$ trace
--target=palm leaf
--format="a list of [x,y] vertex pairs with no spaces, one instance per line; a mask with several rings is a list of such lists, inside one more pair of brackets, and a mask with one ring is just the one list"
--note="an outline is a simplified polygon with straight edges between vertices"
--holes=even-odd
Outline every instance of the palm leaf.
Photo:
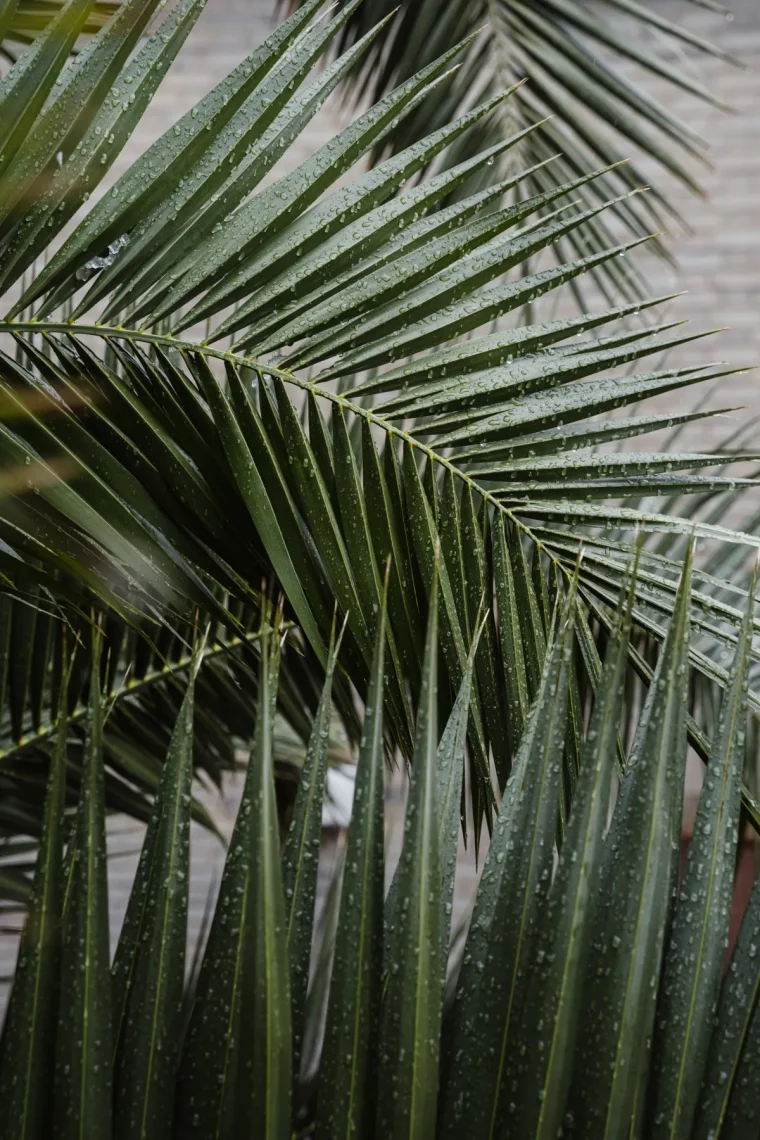
[[152,815],[143,844],[140,861],[113,968],[113,990],[117,1135],[144,1138],[165,1136],[171,1125],[171,1095],[179,1052],[190,867],[189,839],[191,808],[194,676],[200,663],[197,653],[192,661],[187,689],[170,743]]
[[[663,992],[658,1014],[653,1065],[651,1122],[652,1136],[689,1136],[699,1107],[698,1089],[708,1054],[711,1024],[716,1004],[728,934],[734,858],[733,841],[738,831],[741,771],[743,766],[749,660],[754,614],[748,607],[731,673],[731,683],[721,710],[721,719],[696,818],[687,866],[676,910],[664,967]],[[693,961],[684,969],[696,932],[697,943]],[[755,597],[756,573],[749,591]]]
[[[45,0],[41,2],[34,0],[4,0],[0,10],[0,53],[12,63],[17,58],[20,49],[31,42],[44,32],[65,6],[65,0]],[[82,31],[88,35],[93,35],[109,21],[118,10],[118,3],[107,0],[96,0],[91,5]]]
[[[440,1112],[442,1136],[462,1137],[474,1124],[483,1136],[493,1136],[504,1130],[511,1085],[509,1067],[515,1063],[515,1043],[522,1012],[526,966],[534,954],[538,915],[544,904],[556,819],[560,766],[554,761],[564,739],[572,630],[573,587],[562,608],[547,656],[532,716],[516,758],[484,865],[459,979],[446,1056]],[[479,1042],[479,1046],[458,1054],[457,1045],[461,1041]],[[486,975],[483,968],[486,960],[494,966]],[[498,911],[504,918],[493,921]]]
[[526,1136],[554,1137],[562,1122],[561,1106],[568,1100],[583,994],[583,977],[589,955],[594,897],[598,891],[604,855],[604,833],[623,697],[626,661],[636,569],[635,563],[626,597],[621,597],[618,623],[610,639],[604,669],[596,690],[594,708],[572,801],[570,820],[564,839],[560,860],[543,919],[538,964],[525,1006],[523,1033],[528,1039],[531,1024],[551,1026],[551,1037],[536,1036],[521,1067],[522,1077],[515,1113]]
[[0,1044],[0,1087],[3,1091],[4,1114],[8,1129],[24,1140],[29,1140],[49,1134],[52,1122],[50,1089],[54,1071],[54,1052],[56,1031],[55,1008],[60,983],[61,929],[63,894],[62,838],[64,823],[64,798],[66,778],[66,736],[63,732],[58,738],[49,777],[41,838],[29,911],[19,950],[19,959]]
[[413,1139],[429,1136],[436,1126],[440,1034],[445,973],[442,955],[447,941],[444,899],[440,889],[443,876],[440,841],[441,809],[436,769],[438,742],[437,717],[438,595],[437,572],[434,568],[417,724],[403,848],[395,882],[395,916],[387,953],[388,980],[384,995],[384,1009],[379,1046],[378,1126],[380,1133]]
[[360,1136],[370,1127],[377,1100],[377,1073],[378,1053],[375,1035],[382,993],[382,924],[384,891],[382,701],[386,607],[386,591],[382,598],[360,755],[357,766],[352,817],[347,840],[347,864],[341,889],[338,921],[345,938],[335,942],[322,1057],[324,1084],[318,1108],[319,1123],[326,1136]]

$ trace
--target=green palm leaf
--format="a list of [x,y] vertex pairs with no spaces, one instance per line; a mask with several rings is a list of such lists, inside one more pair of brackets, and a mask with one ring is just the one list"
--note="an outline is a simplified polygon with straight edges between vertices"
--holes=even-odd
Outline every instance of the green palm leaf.
[[115,1068],[116,1136],[147,1138],[165,1136],[171,1125],[172,1091],[179,1052],[190,866],[189,852],[192,773],[193,702],[195,677],[200,661],[196,654],[191,665],[188,686],[173,733],[145,840],[114,966]]
[[240,809],[231,840],[208,942],[198,980],[192,1013],[177,1078],[179,1092],[175,1130],[178,1135],[228,1137],[234,1121],[272,1140],[279,1140],[289,1132],[291,1084],[291,1031],[285,903],[280,873],[272,764],[272,727],[280,652],[276,641],[261,660],[255,736]]
[[403,849],[395,881],[395,917],[388,948],[388,980],[384,995],[384,1008],[379,1047],[378,1134],[414,1138],[428,1137],[435,1129],[437,1103],[440,1035],[444,976],[445,914],[441,886],[443,871],[438,833],[441,825],[436,769],[438,742],[437,720],[438,576],[434,567],[412,770]]
[[[622,704],[636,567],[634,563],[626,599],[621,597],[618,623],[610,640],[604,669],[595,693],[595,703],[573,797],[570,819],[542,923],[538,960],[525,1006],[523,1034],[531,1043],[521,1069],[515,1112],[524,1136],[555,1137],[563,1120],[562,1106],[568,1099],[583,998],[583,979],[589,955],[595,895],[598,891],[604,854],[604,835]],[[536,1035],[531,1034],[531,1026],[539,1027]]]
[[378,1052],[376,1034],[382,991],[384,855],[383,818],[383,734],[382,699],[387,587],[382,597],[354,794],[354,801],[347,843],[347,860],[341,889],[338,921],[341,937],[336,939],[328,1001],[322,1058],[324,1081],[318,1107],[319,1128],[329,1137],[359,1137],[372,1128],[372,1118],[377,1095]]
[[56,1028],[55,1008],[59,995],[63,891],[62,843],[64,820],[67,740],[63,732],[58,738],[48,780],[42,831],[28,915],[19,950],[19,955],[0,1045],[0,1086],[3,1102],[3,1130],[26,1140],[35,1140],[49,1134],[53,1117],[50,1090],[53,1077]]
[[[538,915],[545,901],[556,820],[560,767],[556,760],[561,751],[566,721],[568,674],[573,633],[570,619],[574,598],[574,585],[560,613],[541,679],[534,712],[514,764],[484,866],[458,986],[446,1057],[440,1109],[441,1131],[445,1137],[464,1137],[474,1125],[483,1136],[494,1136],[505,1128],[510,1074],[524,998],[524,975],[535,949]],[[462,1050],[460,1043],[467,1041],[472,1046]]]
[[300,1066],[302,1037],[306,1006],[322,826],[322,810],[325,793],[333,675],[343,631],[331,643],[325,681],[299,782],[291,824],[283,851],[283,886],[286,902],[287,938],[290,963],[290,985],[293,1043],[293,1078],[297,1081]]
[[[575,1117],[590,1136],[610,1138],[628,1135],[648,1063],[646,1042],[652,1035],[655,995],[649,980],[659,972],[672,882],[676,873],[674,837],[680,833],[681,808],[686,749],[685,712],[686,655],[689,637],[687,608],[691,559],[686,560],[673,617],[625,773],[606,847],[593,947],[587,975],[589,1006],[588,1026],[578,1059],[578,1071],[593,1074],[597,1093],[591,1095],[592,1080],[584,1079],[575,1095]],[[632,853],[625,867],[620,865],[618,852],[624,848]]]
[[744,1128],[749,1132],[757,1122],[757,1091],[759,1079],[756,1046],[760,1029],[757,999],[760,988],[760,970],[757,963],[757,951],[760,928],[758,921],[758,904],[760,889],[756,881],[742,924],[729,968],[724,977],[700,1097],[699,1111],[696,1116],[693,1133],[695,1140],[703,1140],[712,1133],[717,1137],[728,1137]]
[[[333,676],[324,687],[290,837],[281,841],[274,803],[272,727],[278,689],[280,621],[265,611],[253,750],[199,978],[184,979],[191,741],[201,712],[192,697],[200,675],[201,646],[195,652],[111,976],[108,972],[104,846],[105,803],[100,755],[100,669],[93,670],[86,770],[76,825],[68,835],[55,808],[63,798],[66,737],[59,737],[36,887],[55,936],[54,912],[63,915],[63,947],[31,940],[42,911],[32,910],[10,1025],[4,1032],[1,1079],[11,1098],[0,1117],[0,1135],[17,1135],[14,1074],[42,1082],[45,1067],[28,1069],[29,1051],[10,1052],[17,1041],[55,1047],[59,1079],[75,1074],[78,1102],[56,1120],[62,1135],[166,1135],[174,1113],[174,1136],[304,1135],[471,1136],[474,1130],[528,1140],[557,1134],[640,1136],[664,1123],[659,1114],[672,1076],[682,1073],[680,1118],[695,1109],[695,1135],[752,1136],[757,1120],[758,891],[756,886],[717,1003],[738,820],[739,767],[755,606],[748,598],[681,894],[674,890],[687,710],[689,555],[619,791],[612,787],[631,638],[638,644],[636,562],[651,564],[647,549],[626,553],[623,586],[602,667],[580,596],[581,558],[568,588],[534,560],[520,588],[532,591],[513,618],[535,605],[539,623],[551,623],[534,702],[504,793],[461,962],[449,956],[451,1005],[443,996],[469,699],[484,635],[486,600],[481,598],[460,690],[440,741],[435,727],[443,688],[435,671],[446,663],[436,630],[441,548],[435,552],[404,848],[393,885],[383,900],[384,685],[388,583],[383,586],[347,848],[324,908],[314,920],[314,854],[326,759],[325,738]],[[288,991],[296,947],[303,972],[310,941],[314,950],[308,1001]],[[291,1080],[293,1012],[304,1018],[301,1080]],[[695,958],[675,950],[696,922],[703,928]],[[565,784],[570,733],[582,756],[574,780]],[[567,728],[573,679],[585,713]],[[576,635],[594,696],[572,664]],[[115,1065],[107,1013],[113,992],[118,1045]],[[504,553],[516,577],[523,573],[520,556]],[[489,1041],[506,1033],[506,1049],[490,1053]],[[388,933],[387,977],[383,972],[383,925]],[[337,669],[338,645],[332,642],[328,670]],[[327,1030],[319,1046],[328,990]],[[562,845],[556,821],[564,804]]]
[[[724,699],[720,723],[697,812],[688,861],[673,922],[664,968],[663,991],[657,1016],[651,1092],[650,1128],[653,1136],[689,1136],[702,1110],[699,1090],[709,1048],[711,1024],[716,1005],[728,935],[735,858],[734,843],[739,829],[740,781],[743,762],[749,659],[754,619],[753,606],[749,604],[731,672],[731,682]],[[754,599],[757,576],[754,572],[749,594]]]

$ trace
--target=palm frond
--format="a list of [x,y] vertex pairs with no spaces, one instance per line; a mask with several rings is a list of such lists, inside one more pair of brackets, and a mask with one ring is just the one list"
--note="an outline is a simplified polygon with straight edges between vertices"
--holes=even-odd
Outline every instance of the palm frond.
[[[648,331],[633,323],[641,300],[566,319],[488,331],[491,323],[627,254],[638,238],[538,271],[532,259],[640,197],[604,197],[613,168],[560,176],[547,190],[530,186],[533,168],[502,178],[494,159],[537,133],[534,123],[482,150],[477,132],[518,99],[519,90],[498,94],[351,178],[357,164],[392,137],[397,143],[424,101],[455,92],[474,42],[465,38],[394,88],[288,176],[263,179],[348,69],[368,53],[383,29],[375,25],[323,71],[314,64],[344,33],[355,6],[325,13],[311,0],[133,164],[67,235],[63,226],[104,174],[97,143],[106,115],[116,153],[140,117],[139,99],[115,106],[109,94],[124,27],[114,22],[89,41],[89,64],[64,63],[65,25],[53,23],[32,61],[12,69],[0,94],[0,118],[8,138],[0,194],[6,348],[0,357],[4,494],[0,511],[7,635],[23,666],[6,694],[7,759],[54,722],[54,645],[63,620],[84,628],[92,608],[109,614],[115,645],[109,682],[118,697],[105,733],[114,771],[148,767],[155,788],[180,698],[173,676],[186,665],[196,615],[213,629],[195,695],[207,721],[195,762],[215,776],[249,725],[235,693],[264,593],[283,592],[302,654],[284,657],[281,709],[306,740],[327,663],[335,603],[346,622],[336,677],[336,701],[351,737],[359,737],[349,682],[366,698],[389,554],[386,709],[389,738],[410,758],[422,682],[424,632],[436,572],[440,578],[441,716],[448,716],[464,678],[473,631],[485,620],[473,675],[469,735],[476,831],[494,815],[491,757],[504,787],[543,668],[548,611],[573,577],[579,537],[588,545],[577,584],[593,634],[610,619],[625,568],[618,552],[636,529],[655,536],[698,536],[746,551],[756,536],[667,511],[677,492],[710,503],[755,483],[729,466],[757,462],[752,450],[656,453],[597,450],[600,445],[661,427],[656,416],[600,421],[600,414],[724,375],[719,365],[638,371],[639,361],[702,336],[664,321]],[[700,636],[690,651],[691,668],[721,688],[729,677],[714,650],[736,646],[747,596],[739,587],[716,607],[716,576],[695,574],[690,604]],[[633,620],[661,645],[680,567],[652,547],[643,555]],[[122,68],[120,82],[143,83],[146,100],[198,10],[180,4]],[[151,713],[146,732],[119,677],[128,664]],[[129,0],[116,17],[137,32],[144,6]],[[49,185],[30,213],[21,198],[44,176]],[[509,186],[526,190],[513,205],[499,204]],[[74,93],[84,109],[64,131]],[[41,144],[51,128],[61,162]],[[569,738],[566,780],[572,780],[574,746]],[[463,159],[457,150],[466,138],[476,148]],[[27,95],[30,74],[45,90]],[[710,741],[695,725],[704,756]]]

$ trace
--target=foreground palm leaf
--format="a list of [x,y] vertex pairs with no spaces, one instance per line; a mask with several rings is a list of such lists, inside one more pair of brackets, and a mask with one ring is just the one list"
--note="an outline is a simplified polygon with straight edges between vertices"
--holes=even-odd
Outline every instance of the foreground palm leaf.
[[200,974],[178,1076],[177,1135],[221,1138],[243,1128],[271,1139],[289,1134],[291,1067],[291,1028],[284,898],[277,859],[277,835],[271,755],[271,730],[277,682],[278,648],[262,657],[255,736],[238,818],[233,832],[213,922]]
[[[3,1044],[0,1083],[14,1094],[2,1103],[2,1136],[44,1137],[28,1112],[50,1092],[49,1028],[64,1012],[87,1011],[89,1034],[114,994],[127,993],[114,1020],[114,1044],[97,1065],[81,1065],[81,1037],[60,1019],[54,1048],[60,1072],[76,1072],[81,1105],[100,1112],[97,1124],[74,1134],[164,1140],[167,1136],[366,1137],[498,1137],[547,1140],[559,1134],[614,1137],[661,1135],[735,1140],[755,1134],[760,1123],[758,1037],[757,884],[726,974],[722,962],[739,825],[737,763],[744,729],[753,609],[747,609],[721,713],[719,742],[707,776],[684,881],[669,873],[678,783],[670,778],[686,750],[687,563],[678,588],[674,615],[618,793],[612,791],[635,593],[635,568],[630,571],[580,743],[580,763],[557,862],[554,858],[561,787],[561,726],[566,723],[573,639],[584,618],[576,587],[546,593],[554,614],[538,690],[484,866],[462,959],[452,947],[446,991],[441,970],[449,943],[448,869],[456,858],[445,772],[464,768],[465,738],[460,726],[474,680],[472,656],[452,715],[439,742],[436,721],[437,620],[443,590],[434,577],[403,850],[391,890],[384,896],[382,697],[386,614],[383,594],[336,931],[331,983],[309,1008],[308,1039],[327,1021],[316,1083],[307,1069],[291,1084],[291,1000],[288,983],[287,919],[293,875],[310,874],[309,814],[299,810],[281,853],[273,802],[272,725],[279,647],[269,636],[264,643],[251,762],[199,979],[185,996],[192,1009],[185,1035],[180,1000],[184,978],[189,756],[193,717],[192,676],[171,745],[114,966],[114,990],[107,973],[73,989],[67,929],[81,906],[80,879],[98,851],[80,846],[104,828],[104,800],[85,790],[77,829],[67,844],[48,813],[41,865]],[[42,962],[41,923],[54,919],[49,886],[67,865],[73,882],[61,925],[51,921],[45,937],[45,986],[28,984]],[[485,1067],[489,1092],[471,1082],[490,1055],[485,1034],[489,1009],[505,1045]],[[96,746],[99,692],[91,694],[90,748]],[[60,766],[50,776],[51,805],[61,790]],[[24,1050],[10,1048],[20,1024],[26,1026]],[[114,1108],[99,1096],[114,1080]],[[682,940],[694,939],[697,951],[678,954]],[[312,930],[314,897],[303,898]],[[68,1104],[70,1082],[61,1082],[62,1108]]]
[[115,1109],[118,1137],[142,1136],[149,1131],[167,1134],[173,1116],[171,1099],[182,1021],[182,1003],[190,865],[189,856],[195,675],[200,662],[197,654],[192,662],[188,686],[171,741],[153,813],[146,833],[135,883],[112,970],[116,1048],[114,1064],[116,1089]]
[[[96,633],[81,791],[74,830],[68,845],[68,881],[60,925],[61,959],[57,1030],[55,1036],[55,1115],[60,1121],[60,1134],[66,1140],[80,1136],[97,1135],[109,1138],[111,1134],[113,1012],[109,968],[110,949],[102,740],[103,703],[99,682],[100,639]],[[27,1096],[50,1097],[50,1085],[27,1086]]]
[[[532,125],[460,160],[459,146],[514,102],[515,91],[500,92],[374,167],[347,180],[358,161],[393,137],[426,100],[449,98],[471,41],[459,43],[387,94],[293,172],[265,184],[264,177],[347,72],[364,57],[383,28],[375,26],[323,71],[314,64],[341,36],[357,5],[326,11],[310,0],[134,164],[61,241],[56,240],[126,139],[201,7],[179,3],[126,61],[154,7],[149,0],[129,0],[82,54],[66,64],[67,21],[54,21],[0,85],[0,119],[6,142],[0,174],[0,270],[6,315],[0,323],[3,492],[0,516],[4,586],[0,649],[2,771],[29,821],[39,818],[57,705],[57,643],[63,621],[78,627],[92,606],[104,614],[114,711],[105,731],[108,803],[147,816],[179,706],[196,612],[212,629],[196,685],[195,763],[217,779],[253,726],[236,693],[250,666],[261,590],[282,590],[303,658],[286,655],[279,707],[305,743],[328,659],[335,600],[346,623],[335,684],[335,701],[352,740],[359,730],[346,678],[366,698],[379,619],[383,566],[390,553],[385,701],[389,737],[410,759],[422,686],[423,644],[439,541],[440,714],[447,718],[467,670],[468,644],[484,622],[473,675],[468,736],[476,841],[495,810],[490,758],[504,787],[543,665],[547,615],[541,590],[572,579],[579,532],[588,535],[576,589],[593,616],[582,644],[611,622],[632,530],[683,539],[693,525],[667,507],[678,494],[712,502],[755,483],[725,468],[757,457],[747,450],[679,454],[598,451],[599,444],[658,430],[663,417],[639,415],[602,422],[598,415],[720,375],[717,366],[646,369],[637,363],[698,336],[666,322],[642,331],[625,323],[641,303],[493,332],[492,324],[560,286],[613,263],[631,244],[598,249],[573,262],[534,272],[531,259],[604,216],[604,203],[566,203],[611,172],[578,173],[534,193],[533,168],[501,177],[496,159],[535,133]],[[690,604],[695,632],[689,664],[714,689],[729,683],[719,655],[737,645],[747,592],[696,570]],[[680,560],[654,546],[642,553],[632,618],[653,642],[662,644],[678,581]],[[757,540],[708,520],[695,525],[698,536],[748,550]],[[568,738],[564,787],[568,796],[577,766],[577,727]],[[69,704],[78,723],[85,676],[75,672]],[[689,720],[690,739],[706,759],[710,737]],[[117,104],[111,94],[116,74],[135,95]],[[648,685],[647,663],[631,648],[631,663]],[[21,763],[24,751],[37,748],[34,777]],[[743,805],[757,824],[760,816],[747,788]],[[125,672],[143,686],[136,707]],[[519,202],[499,206],[509,189],[521,189]],[[449,165],[419,179],[438,155]],[[134,714],[144,704],[151,711],[148,727]]]

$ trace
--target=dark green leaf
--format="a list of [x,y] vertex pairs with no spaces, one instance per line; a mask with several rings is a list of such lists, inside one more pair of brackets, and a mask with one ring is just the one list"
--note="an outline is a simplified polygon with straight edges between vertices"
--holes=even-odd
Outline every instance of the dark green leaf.
[[100,633],[93,631],[93,666],[91,673],[89,705],[80,796],[74,833],[70,840],[73,852],[63,925],[59,1015],[56,1042],[55,1107],[55,1135],[64,1140],[82,1140],[93,1136],[107,1140],[112,1134],[112,1017],[103,761],[103,707],[100,686]]
[[377,1028],[380,1020],[382,988],[384,861],[383,810],[383,684],[387,585],[382,597],[356,777],[330,986],[322,1061],[318,1119],[319,1133],[330,1140],[371,1137],[377,1096],[378,1056]]

